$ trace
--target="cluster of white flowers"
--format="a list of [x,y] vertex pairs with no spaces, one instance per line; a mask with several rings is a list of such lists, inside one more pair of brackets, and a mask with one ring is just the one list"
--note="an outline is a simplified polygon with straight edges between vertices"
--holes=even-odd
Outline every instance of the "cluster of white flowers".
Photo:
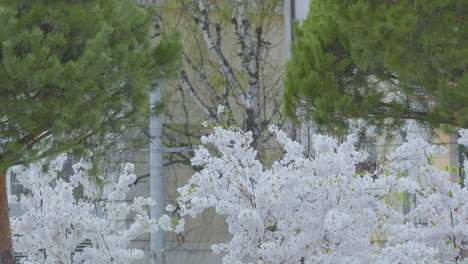
[[458,141],[459,144],[468,145],[468,129],[462,129],[459,131],[460,137]]
[[[10,197],[14,200],[19,201],[24,211],[23,215],[19,217],[13,217],[11,221],[15,251],[27,256],[21,260],[23,264],[39,263],[44,264],[61,263],[65,264],[80,263],[94,264],[99,263],[129,263],[143,257],[143,251],[138,249],[128,249],[130,241],[147,232],[155,232],[160,227],[165,230],[173,230],[177,222],[169,220],[170,224],[166,224],[167,216],[158,220],[148,217],[148,206],[154,206],[154,201],[148,198],[136,197],[132,203],[124,200],[131,184],[135,181],[134,168],[133,164],[125,164],[117,176],[117,180],[106,183],[105,179],[100,179],[104,184],[103,188],[98,187],[95,180],[88,173],[91,168],[91,163],[83,161],[73,165],[74,173],[66,180],[58,176],[66,159],[66,155],[61,155],[53,161],[42,160],[29,166],[16,166],[11,169],[18,179],[30,192],[19,197]],[[135,214],[134,222],[127,226],[123,220],[131,213]],[[75,252],[77,246],[84,242],[91,245],[84,248],[83,252]],[[175,229],[180,230],[183,223],[181,221]]]
[[[381,175],[360,174],[356,172],[356,165],[365,160],[366,154],[354,149],[355,137],[349,136],[345,142],[340,144],[332,138],[319,135],[312,137],[314,158],[306,157],[300,144],[289,139],[284,133],[273,127],[272,131],[284,148],[284,155],[269,168],[264,168],[257,158],[257,151],[251,147],[252,133],[215,127],[213,134],[202,138],[202,145],[196,152],[191,164],[204,168],[192,176],[187,185],[179,189],[181,214],[195,216],[212,206],[218,214],[225,216],[232,239],[226,243],[213,246],[213,251],[227,253],[223,260],[224,264],[258,263],[358,263],[455,263],[460,260],[461,249],[468,244],[468,209],[467,204],[468,190],[457,183],[451,183],[446,172],[440,171],[431,165],[429,157],[440,150],[414,137],[409,137],[409,142],[398,148],[392,156],[394,161],[379,170],[386,172]],[[414,209],[404,216],[397,203],[406,192],[417,201],[413,205]],[[415,155],[424,156],[415,175],[408,176],[409,163],[408,158]],[[208,145],[215,145],[218,151],[216,156],[208,150]],[[378,232],[384,238],[377,242],[375,237]],[[419,219],[426,219],[427,225],[421,225]]]
[[[397,158],[385,167],[390,174],[380,176],[383,182],[382,187],[389,192],[397,190],[403,203],[406,203],[414,207],[408,214],[404,215],[394,210],[388,214],[388,222],[385,226],[385,230],[389,235],[389,244],[400,244],[411,240],[412,246],[418,243],[432,251],[433,259],[436,263],[457,263],[462,260],[461,255],[463,249],[468,249],[468,191],[466,178],[464,183],[460,182],[451,182],[448,171],[443,171],[435,167],[432,160],[433,155],[444,152],[443,148],[434,146],[420,139],[410,136],[408,142],[397,148],[391,156]],[[460,133],[462,141],[466,139],[467,134]],[[406,173],[412,168],[411,174]],[[388,204],[388,209],[394,209]]]

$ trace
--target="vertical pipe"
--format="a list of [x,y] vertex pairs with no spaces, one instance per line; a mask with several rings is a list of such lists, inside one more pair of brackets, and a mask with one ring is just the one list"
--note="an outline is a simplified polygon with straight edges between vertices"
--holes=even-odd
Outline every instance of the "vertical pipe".
[[[150,92],[149,108],[150,136],[150,140],[149,144],[150,152],[149,168],[150,172],[150,189],[151,197],[157,204],[151,208],[151,218],[159,219],[164,214],[164,181],[162,171],[162,116],[158,113],[156,113],[156,106],[161,100],[161,90],[159,85]],[[151,232],[151,249],[152,263],[157,264],[165,264],[165,255],[164,251],[165,245],[165,234],[162,229],[155,232]]]
[[291,1],[294,1],[292,0],[285,0],[284,3],[283,11],[284,23],[284,29],[285,39],[284,37],[285,45],[285,51],[286,61],[289,60],[290,56],[290,43],[292,39],[292,25],[291,8]]
[[449,158],[449,163],[450,167],[449,170],[450,176],[450,180],[453,182],[458,182],[460,176],[459,172],[460,168],[459,154],[458,137],[458,133],[451,133],[449,136],[449,144],[448,142],[449,148],[448,152]]

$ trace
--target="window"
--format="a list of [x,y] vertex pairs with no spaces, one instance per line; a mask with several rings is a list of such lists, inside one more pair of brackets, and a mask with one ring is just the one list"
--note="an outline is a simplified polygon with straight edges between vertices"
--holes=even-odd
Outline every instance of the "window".
[[25,189],[23,185],[17,179],[15,174],[10,171],[12,170],[8,170],[7,173],[6,178],[7,176],[6,182],[7,180],[7,194],[10,195],[19,195],[23,193],[25,193]]
[[[13,195],[17,196],[21,194],[27,193],[27,189],[20,183],[16,177],[16,175],[9,169],[7,172],[6,178],[7,188],[7,195]],[[63,177],[67,177],[73,174],[73,170],[72,165],[73,165],[75,161],[72,153],[67,153],[67,160],[64,162],[62,172],[59,174]]]

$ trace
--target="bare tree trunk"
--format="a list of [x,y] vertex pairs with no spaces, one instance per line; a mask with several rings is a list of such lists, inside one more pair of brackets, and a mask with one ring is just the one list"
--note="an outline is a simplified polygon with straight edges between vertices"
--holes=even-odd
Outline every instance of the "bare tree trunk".
[[9,213],[6,184],[6,172],[3,172],[0,177],[0,264],[14,264],[15,262],[13,256],[12,239],[11,234],[11,230],[9,218]]
[[245,123],[245,128],[247,131],[251,131],[253,133],[254,139],[257,135],[257,131],[256,114],[257,114],[254,109],[250,108],[248,108],[244,111],[246,111],[246,115],[247,117]]

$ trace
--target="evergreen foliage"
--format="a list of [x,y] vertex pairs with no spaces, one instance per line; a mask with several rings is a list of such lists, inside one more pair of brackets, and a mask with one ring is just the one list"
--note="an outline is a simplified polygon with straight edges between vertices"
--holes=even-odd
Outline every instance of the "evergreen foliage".
[[466,73],[468,48],[466,44],[467,34],[466,2],[454,0],[439,0],[417,1],[413,0],[391,1],[324,0],[312,1],[307,19],[295,29],[294,41],[291,46],[292,56],[284,79],[285,89],[285,112],[295,120],[302,114],[316,122],[322,129],[330,131],[341,131],[347,128],[349,118],[363,118],[369,123],[381,128],[390,124],[397,124],[404,119],[416,119],[434,127],[445,124],[457,127],[468,127],[468,85]]
[[17,1],[1,0],[0,5],[0,130],[0,171],[4,171],[13,164],[25,163],[64,151],[90,149],[102,145],[107,133],[120,133],[133,124],[146,109],[148,99],[149,87],[162,78],[170,77],[178,67],[181,46],[176,36],[164,36],[157,46],[153,44],[150,37],[152,22],[157,14],[153,11],[136,6],[132,1],[122,0],[52,1]]
[[176,35],[164,36],[157,46],[151,40],[151,28],[157,14],[152,10],[141,8],[129,0],[33,0],[29,1],[0,0],[0,98],[0,262],[7,264],[14,263],[13,259],[6,192],[6,170],[14,164],[28,164],[33,161],[67,151],[73,151],[84,156],[92,148],[94,157],[99,152],[103,153],[111,142],[109,134],[121,134],[142,118],[141,114],[147,110],[149,87],[154,86],[162,78],[170,77],[178,69],[181,47]]

